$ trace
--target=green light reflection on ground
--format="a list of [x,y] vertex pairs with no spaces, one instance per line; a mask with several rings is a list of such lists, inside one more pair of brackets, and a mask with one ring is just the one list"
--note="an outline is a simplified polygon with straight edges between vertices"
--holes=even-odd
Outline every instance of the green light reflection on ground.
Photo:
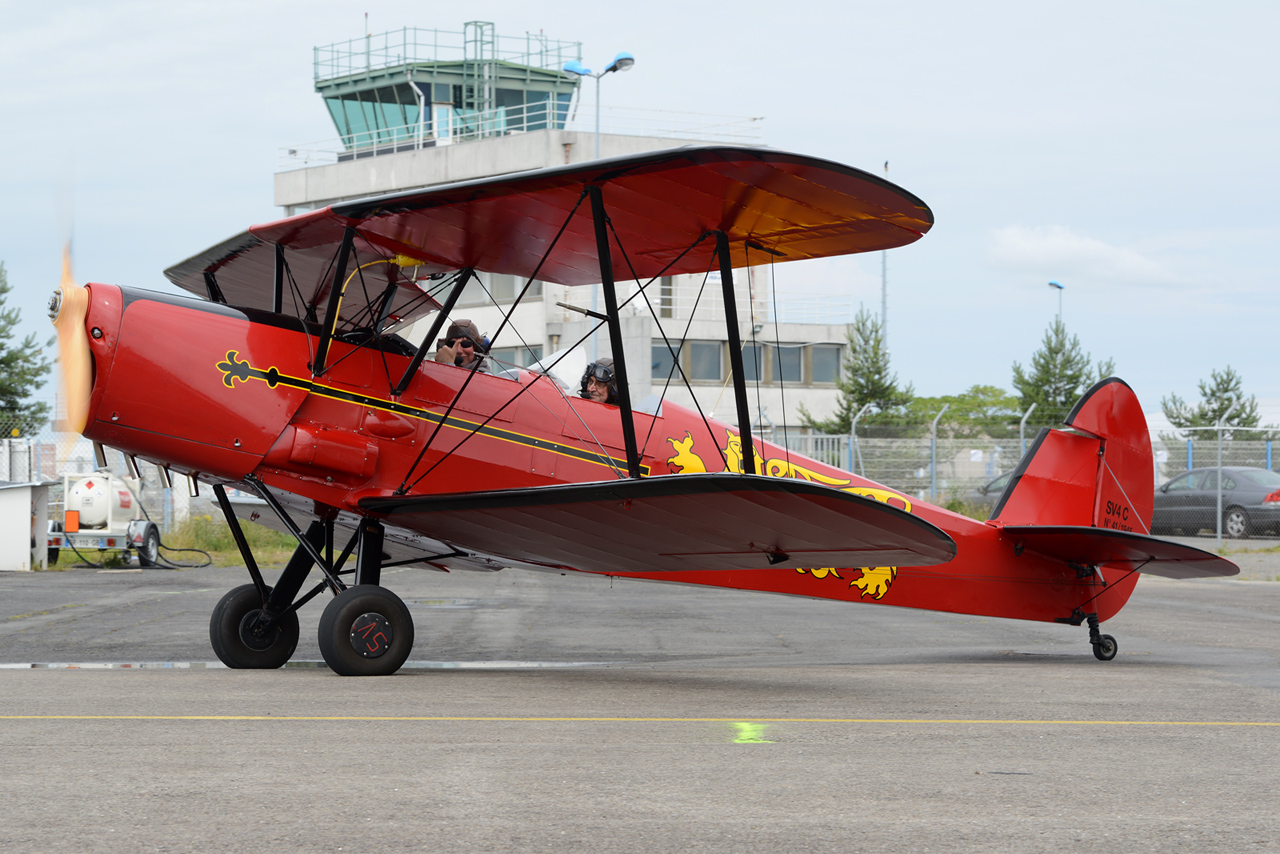
[[775,743],[771,740],[762,738],[767,725],[747,722],[737,722],[732,724],[737,733],[734,739],[734,743],[742,744],[749,743]]

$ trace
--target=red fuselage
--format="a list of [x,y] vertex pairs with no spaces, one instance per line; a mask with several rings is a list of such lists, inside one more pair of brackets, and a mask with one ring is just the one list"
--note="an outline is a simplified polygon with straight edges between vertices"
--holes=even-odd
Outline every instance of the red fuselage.
[[[321,377],[310,370],[320,328],[289,317],[94,283],[86,323],[95,370],[86,437],[183,473],[234,483],[254,474],[267,485],[330,507],[357,513],[360,498],[390,495],[406,483],[409,494],[456,493],[609,480],[627,475],[619,408],[565,395],[552,381],[521,370],[516,378],[476,373],[427,360],[400,398],[390,394],[411,359],[402,352],[333,341]],[[931,567],[824,568],[626,574],[631,577],[975,614],[1049,621],[1067,618],[1085,604],[1104,621],[1122,607],[1136,583],[1136,572],[1104,586],[1058,560],[1016,551],[997,526],[970,519],[757,439],[757,470],[771,476],[802,478],[885,501],[940,527],[957,542],[956,559]],[[743,471],[737,430],[667,402],[659,415],[634,414],[644,474]]]

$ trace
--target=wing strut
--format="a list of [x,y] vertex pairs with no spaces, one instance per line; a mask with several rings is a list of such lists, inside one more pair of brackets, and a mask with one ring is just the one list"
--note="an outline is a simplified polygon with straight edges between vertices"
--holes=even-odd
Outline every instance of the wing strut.
[[356,231],[355,227],[347,226],[340,246],[332,282],[329,302],[325,317],[322,336],[318,345],[313,368],[313,376],[319,377],[325,373],[327,352],[338,324],[343,294],[346,282],[345,275],[350,254],[353,247]]
[[640,478],[640,461],[626,371],[624,351],[608,236],[607,220],[600,185],[592,184],[587,188],[590,198],[609,332],[616,379],[629,478]]
[[742,344],[740,336],[728,237],[724,231],[715,231],[717,255],[719,260],[730,359],[742,452],[743,473],[756,475],[755,466],[756,461],[750,420],[742,355]]
[[421,364],[428,350],[432,345],[468,282],[474,274],[474,269],[466,268],[461,273],[444,304],[434,318],[431,326],[401,379],[390,393],[394,398],[402,396]]
[[278,242],[275,246],[274,261],[274,275],[272,305],[272,313],[279,314],[283,313],[283,302],[285,270],[284,245]]
[[214,273],[210,271],[205,271],[204,276],[208,299],[213,302],[227,305],[227,301],[218,284]]

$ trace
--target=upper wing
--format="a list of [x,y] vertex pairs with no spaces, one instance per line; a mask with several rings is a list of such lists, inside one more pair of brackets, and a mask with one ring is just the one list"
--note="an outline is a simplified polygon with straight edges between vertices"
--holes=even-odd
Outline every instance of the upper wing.
[[[276,242],[261,237],[252,229],[216,245],[164,271],[167,278],[181,288],[202,297],[207,296],[206,275],[211,275],[229,305],[273,311]],[[346,267],[350,282],[338,316],[342,325],[372,326],[368,305],[374,303],[392,281],[398,284],[389,314],[405,322],[440,306],[416,280],[444,270],[441,266],[427,264],[404,271],[394,262],[396,254],[373,244],[358,233],[353,248],[353,260]],[[288,273],[281,311],[305,319],[310,307],[321,317],[330,289],[334,260],[345,230],[345,223],[334,223],[327,209],[295,216],[272,225],[292,225],[288,240],[277,241],[285,247]]]
[[1237,575],[1240,570],[1235,564],[1201,549],[1141,534],[1110,529],[1076,526],[1003,526],[1002,533],[1032,551],[1084,566],[1108,563],[1127,563],[1140,572],[1171,578],[1218,577]]
[[955,543],[946,533],[920,518],[885,504],[807,481],[721,473],[683,475],[475,493],[362,499],[361,509],[459,548],[476,550],[519,562],[599,572],[644,572],[694,570],[930,565],[947,562],[955,555]]
[[[687,147],[434,187],[344,203],[253,228],[165,271],[176,285],[201,296],[206,292],[204,272],[213,272],[229,303],[269,308],[275,245],[281,245],[304,296],[317,303],[331,287],[325,276],[347,225],[358,229],[356,257],[360,262],[402,254],[425,262],[418,275],[466,267],[566,284],[589,284],[601,281],[594,228],[588,204],[578,205],[586,185],[599,185],[622,250],[612,252],[615,279],[627,280],[664,274],[701,273],[709,270],[715,241],[707,240],[669,267],[701,234],[722,229],[729,237],[733,265],[814,258],[886,249],[914,242],[933,225],[932,213],[920,199],[877,176],[829,161],[766,149],[723,147]],[[563,225],[566,229],[548,258],[543,259]]]

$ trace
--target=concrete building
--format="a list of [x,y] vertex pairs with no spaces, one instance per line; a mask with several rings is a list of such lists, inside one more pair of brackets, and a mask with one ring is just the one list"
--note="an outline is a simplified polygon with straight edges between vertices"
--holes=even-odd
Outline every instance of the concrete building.
[[[410,28],[315,48],[315,85],[336,125],[337,139],[286,148],[274,184],[274,200],[288,216],[345,200],[592,160],[658,150],[689,144],[760,144],[760,120],[613,109],[602,113],[593,101],[583,109],[581,77],[563,70],[568,62],[581,69],[581,44],[528,35],[515,38],[497,36],[492,23],[469,22],[461,33]],[[726,336],[718,272],[702,276],[668,276],[647,286],[648,304],[641,298],[624,307],[622,324],[633,401],[665,392],[667,399],[726,417],[733,409]],[[800,405],[819,417],[833,411],[849,315],[847,306],[815,306],[825,322],[780,322],[799,317],[771,299],[770,268],[761,265],[734,274],[742,323],[747,379],[752,385],[752,412],[760,428],[796,424]],[[580,342],[556,372],[575,381],[591,358],[608,354],[607,334],[588,335],[595,322],[564,306],[601,306],[600,289],[533,282],[514,310],[509,326],[493,344],[493,357],[520,366],[549,361]],[[453,315],[472,319],[483,333],[494,333],[526,283],[509,276],[484,274],[466,290]],[[673,349],[682,341],[677,357],[692,388],[692,395],[673,371]],[[618,283],[620,302],[635,293],[639,284]],[[626,70],[617,60],[610,70]]]

